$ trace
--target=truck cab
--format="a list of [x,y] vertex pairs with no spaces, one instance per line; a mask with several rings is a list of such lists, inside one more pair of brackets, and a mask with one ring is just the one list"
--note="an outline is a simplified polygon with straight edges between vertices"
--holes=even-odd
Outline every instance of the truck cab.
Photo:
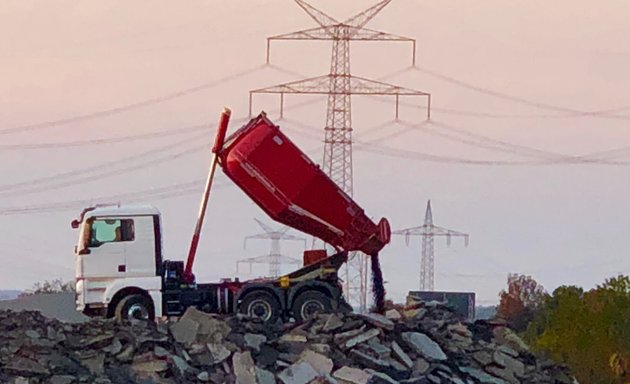
[[[73,227],[79,228],[79,239],[76,249],[76,302],[78,310],[89,315],[98,315],[113,316],[117,305],[123,297],[135,294],[142,295],[154,313],[161,314],[162,265],[163,267],[160,212],[155,208],[147,205],[108,205],[88,208],[83,211],[79,220],[73,221]],[[140,306],[130,305],[127,309],[132,316],[142,315],[144,317],[151,314],[138,314],[133,312],[140,310]]]

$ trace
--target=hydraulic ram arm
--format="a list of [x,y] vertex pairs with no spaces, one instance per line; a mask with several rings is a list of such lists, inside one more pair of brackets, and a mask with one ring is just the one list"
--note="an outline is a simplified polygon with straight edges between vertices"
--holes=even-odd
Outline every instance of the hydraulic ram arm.
[[200,205],[197,222],[191,242],[184,273],[184,281],[189,284],[193,283],[196,280],[192,272],[201,231],[209,198],[218,160],[218,153],[223,146],[231,113],[229,109],[225,108],[220,117],[219,123],[212,151],[212,156],[211,163],[204,191]]

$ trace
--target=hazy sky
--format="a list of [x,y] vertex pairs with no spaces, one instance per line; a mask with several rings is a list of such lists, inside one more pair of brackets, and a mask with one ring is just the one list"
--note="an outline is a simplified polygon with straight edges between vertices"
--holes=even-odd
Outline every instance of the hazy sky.
[[[570,164],[558,154],[578,156],[630,146],[630,109],[592,115],[580,114],[630,106],[627,89],[630,64],[630,2],[607,0],[506,1],[394,0],[368,27],[418,39],[417,70],[409,70],[411,47],[398,43],[353,43],[352,70],[355,75],[380,79],[433,94],[432,124],[416,130],[394,122],[392,99],[353,97],[353,122],[356,140],[375,144],[354,147],[355,197],[372,218],[388,217],[395,229],[422,224],[426,199],[432,199],[436,224],[472,234],[469,248],[456,241],[451,248],[436,240],[436,289],[475,291],[481,303],[494,302],[510,271],[531,274],[549,290],[565,283],[589,287],[616,273],[630,273],[629,245],[630,148],[587,158],[595,163]],[[272,67],[265,67],[265,37],[315,26],[312,20],[290,0],[124,1],[54,1],[3,0],[0,7],[0,260],[3,266],[0,288],[28,288],[36,281],[54,277],[73,278],[74,260],[72,250],[78,236],[68,225],[86,203],[146,200],[162,210],[167,258],[183,259],[195,221],[201,186],[173,191],[187,193],[158,200],[158,194],[140,196],[136,192],[204,179],[210,156],[198,146],[209,143],[221,107],[231,106],[235,119],[247,116],[248,90],[329,72],[330,42],[280,42],[272,46]],[[252,218],[269,219],[221,174],[210,205],[195,272],[201,281],[234,275],[236,259],[264,254],[270,249],[265,241],[251,243],[243,251],[243,237],[260,231]],[[322,159],[325,100],[320,97],[286,97],[286,120],[276,122],[316,160]],[[388,289],[394,299],[401,300],[407,291],[418,287],[420,241],[397,238],[381,255]],[[3,130],[93,113],[165,96],[184,90],[191,91],[162,102],[86,120],[1,134]],[[58,143],[116,138],[188,127],[207,123],[206,131],[181,130],[175,135],[69,147],[30,149],[25,144]],[[340,20],[372,5],[373,1],[311,1]],[[266,110],[276,119],[277,97],[255,97],[254,111]],[[401,106],[403,124],[423,122],[425,110]],[[54,211],[6,215],[9,208],[55,207]],[[151,154],[124,164],[104,164],[153,150]],[[300,257],[300,244],[285,244],[283,253]],[[77,170],[85,170],[73,177],[52,176]],[[514,96],[510,99],[492,96],[492,91]],[[14,184],[38,180],[20,189]],[[267,271],[259,266],[253,276]],[[212,87],[213,81],[230,78]]]

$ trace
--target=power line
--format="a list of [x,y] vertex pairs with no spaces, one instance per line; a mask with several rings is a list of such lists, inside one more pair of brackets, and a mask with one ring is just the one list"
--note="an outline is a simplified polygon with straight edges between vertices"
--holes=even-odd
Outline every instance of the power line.
[[[123,200],[134,202],[149,198],[155,200],[182,196],[193,193],[198,193],[204,182],[203,180],[196,180],[183,183],[178,183],[163,187],[149,189],[133,192],[95,198],[89,199],[65,201],[44,204],[31,206],[0,208],[0,216],[37,213],[47,213],[71,210],[88,206],[93,205],[95,201],[112,202]],[[230,184],[217,184],[216,187],[221,188],[228,186]]]
[[132,110],[166,102],[175,99],[218,86],[222,84],[236,79],[263,69],[265,65],[255,67],[202,84],[167,94],[120,106],[89,113],[65,118],[52,120],[36,123],[0,129],[0,135],[41,129],[85,121],[118,114]]
[[420,72],[467,89],[480,93],[529,106],[542,109],[565,113],[567,116],[563,117],[596,117],[622,119],[627,119],[629,116],[612,115],[609,113],[630,109],[630,106],[626,106],[617,108],[591,111],[585,111],[536,101],[496,91],[483,87],[471,84],[467,82],[437,72],[432,70],[415,66],[413,69]]
[[137,141],[141,140],[179,135],[195,132],[208,128],[208,124],[200,124],[184,127],[167,129],[155,132],[144,133],[132,135],[114,137],[58,142],[43,143],[23,144],[8,144],[0,145],[0,150],[25,150],[48,149],[53,149],[75,147],[116,143]]
[[22,195],[45,192],[84,184],[92,181],[99,180],[114,176],[118,176],[123,174],[156,166],[163,163],[200,152],[204,149],[209,149],[210,143],[199,145],[190,148],[186,148],[168,156],[163,156],[156,159],[153,159],[133,165],[117,169],[105,168],[104,172],[89,175],[75,179],[71,181],[62,181],[37,187],[8,192],[4,193],[5,196],[18,195]]
[[44,184],[50,181],[55,181],[64,180],[76,176],[86,174],[106,168],[110,168],[122,164],[127,164],[131,162],[158,154],[190,142],[196,142],[208,134],[205,133],[201,135],[197,135],[174,143],[171,143],[137,154],[106,162],[80,169],[59,173],[44,177],[11,184],[0,185],[0,194],[4,191],[11,191],[18,189]]

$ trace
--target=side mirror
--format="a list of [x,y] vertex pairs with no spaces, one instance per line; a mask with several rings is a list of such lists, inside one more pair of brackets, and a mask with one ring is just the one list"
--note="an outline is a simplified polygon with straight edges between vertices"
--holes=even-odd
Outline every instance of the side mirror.
[[75,219],[71,222],[71,226],[73,229],[77,229],[79,227],[80,223],[77,219]]

